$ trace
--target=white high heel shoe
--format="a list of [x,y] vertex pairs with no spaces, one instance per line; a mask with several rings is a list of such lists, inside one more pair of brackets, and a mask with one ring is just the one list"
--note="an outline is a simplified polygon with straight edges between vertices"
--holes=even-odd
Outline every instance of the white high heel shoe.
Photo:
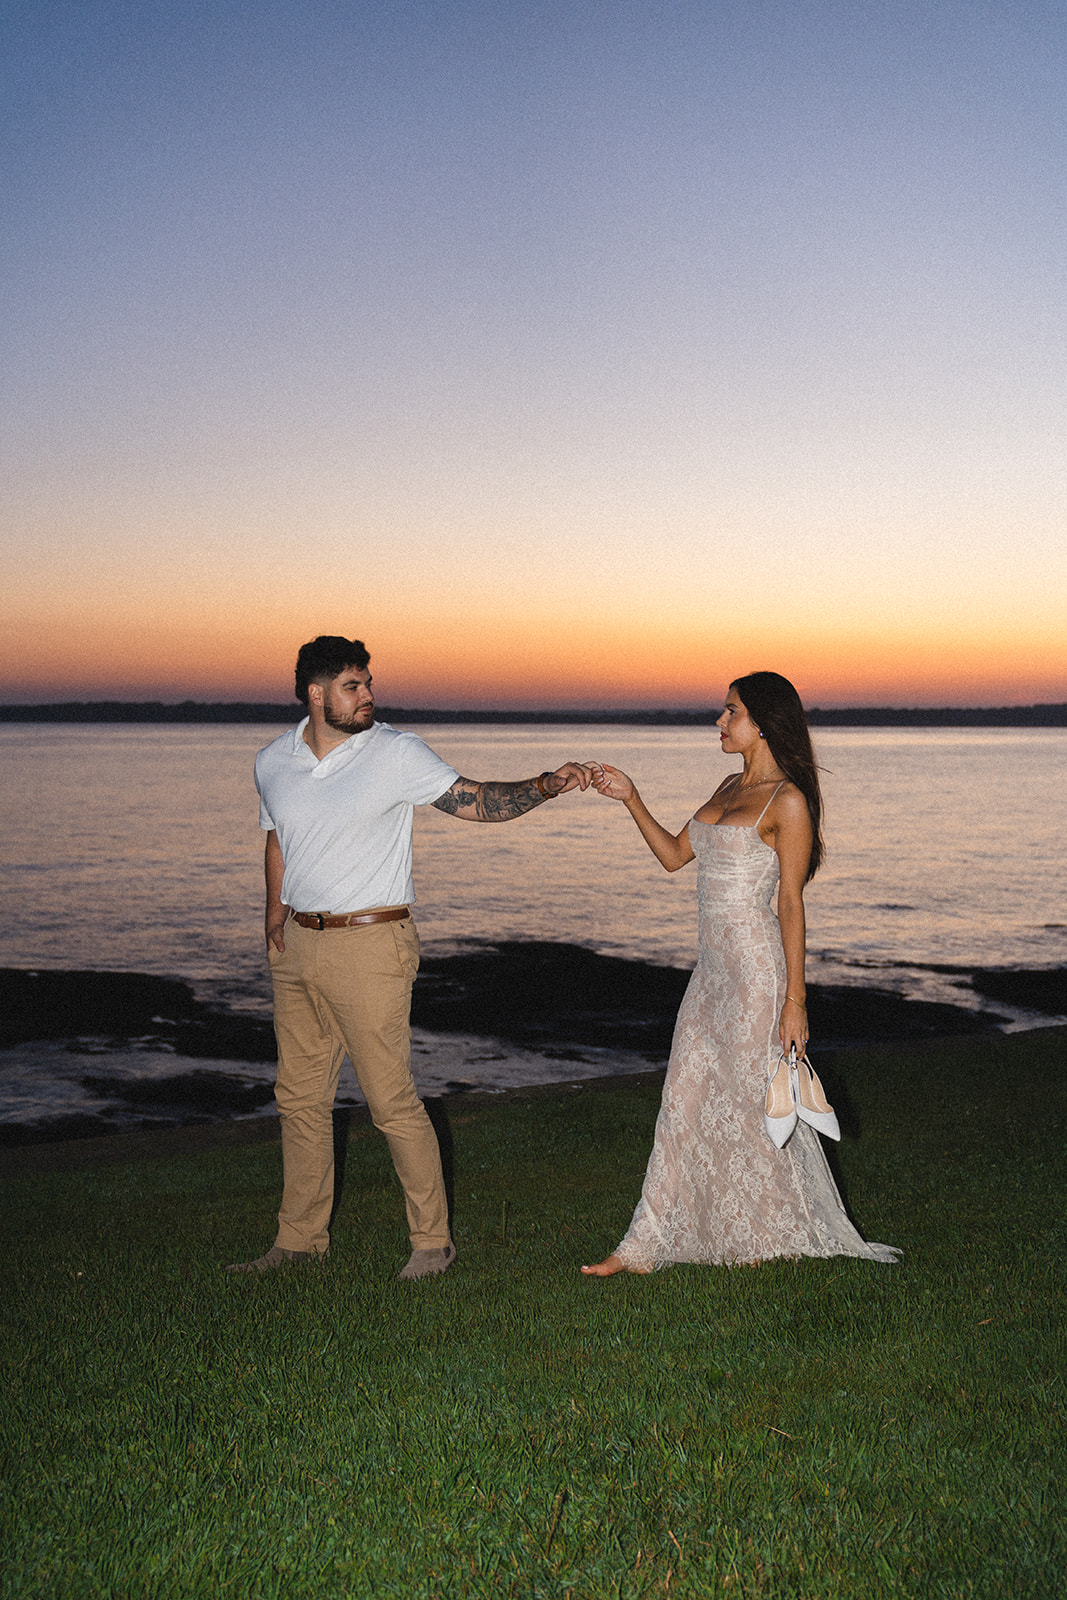
[[772,1143],[781,1150],[797,1126],[798,1114],[794,1096],[793,1075],[790,1064],[783,1054],[769,1081],[766,1095],[764,1121],[767,1134]]
[[837,1117],[826,1098],[821,1082],[805,1056],[797,1063],[794,1049],[790,1057],[790,1072],[793,1101],[800,1119],[827,1137],[836,1140],[840,1140],[840,1131]]

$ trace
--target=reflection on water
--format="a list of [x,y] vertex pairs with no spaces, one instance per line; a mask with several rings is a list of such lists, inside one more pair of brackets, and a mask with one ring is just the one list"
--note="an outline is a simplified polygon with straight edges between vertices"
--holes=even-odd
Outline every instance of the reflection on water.
[[[261,726],[206,727],[0,725],[0,793],[5,821],[0,965],[126,969],[185,976],[203,993],[257,1011],[268,1001],[260,938],[262,841],[251,774],[253,753],[279,730]],[[876,982],[937,998],[960,998],[931,966],[1047,966],[1067,963],[1067,870],[1063,862],[1065,730],[817,730],[827,803],[828,864],[807,892],[813,979]],[[622,807],[589,794],[564,796],[514,824],[468,825],[424,807],[415,814],[419,927],[426,947],[441,951],[467,939],[536,938],[578,943],[603,952],[687,966],[695,955],[695,872],[665,875],[648,853]],[[572,758],[600,757],[631,772],[656,816],[678,829],[737,761],[722,756],[712,730],[589,725],[581,728],[437,726],[424,731],[429,743],[467,777],[520,778]]]

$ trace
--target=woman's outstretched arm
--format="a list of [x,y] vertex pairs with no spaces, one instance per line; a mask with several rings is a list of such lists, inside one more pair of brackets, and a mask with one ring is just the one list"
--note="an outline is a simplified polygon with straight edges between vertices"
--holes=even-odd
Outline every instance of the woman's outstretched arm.
[[670,872],[676,871],[694,859],[694,853],[689,843],[688,822],[678,835],[673,835],[651,815],[630,778],[618,769],[606,764],[590,763],[593,773],[593,785],[599,795],[622,802],[631,815],[647,844],[663,867]]

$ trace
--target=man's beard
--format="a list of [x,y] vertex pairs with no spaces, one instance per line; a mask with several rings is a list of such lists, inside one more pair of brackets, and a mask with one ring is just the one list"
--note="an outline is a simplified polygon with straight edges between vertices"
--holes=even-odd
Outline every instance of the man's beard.
[[374,706],[373,702],[363,707],[357,712],[346,718],[337,713],[331,696],[327,693],[324,700],[323,712],[325,723],[335,730],[349,736],[368,729],[374,722]]

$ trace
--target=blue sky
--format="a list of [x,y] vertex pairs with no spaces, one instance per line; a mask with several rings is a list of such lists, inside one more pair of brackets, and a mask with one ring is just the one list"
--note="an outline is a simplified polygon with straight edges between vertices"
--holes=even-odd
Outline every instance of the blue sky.
[[1065,491],[1066,10],[1063,4],[829,3],[759,4],[105,4],[3,7],[2,373],[3,583],[0,699],[92,698],[99,694],[276,698],[300,640],[322,630],[362,635],[406,703],[698,703],[736,672],[772,665],[821,702],[982,703],[1067,698]]

